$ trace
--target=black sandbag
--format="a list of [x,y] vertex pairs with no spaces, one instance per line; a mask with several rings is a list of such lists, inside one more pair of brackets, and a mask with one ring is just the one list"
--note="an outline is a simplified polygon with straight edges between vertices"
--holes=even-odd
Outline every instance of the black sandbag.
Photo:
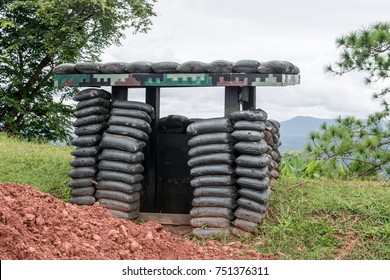
[[122,172],[132,174],[139,174],[143,172],[144,168],[140,163],[132,164],[122,162],[114,161],[103,160],[99,162],[98,169],[101,170],[108,170]]
[[105,63],[100,66],[100,70],[102,73],[109,74],[121,74],[125,73],[125,69],[127,68],[130,63],[122,62],[108,62],[110,63]]
[[250,110],[236,111],[230,114],[229,117],[232,120],[236,122],[237,121],[243,120],[252,121],[264,121],[267,119],[268,115],[264,110],[260,109],[252,109],[254,110]]
[[75,188],[71,190],[71,194],[73,197],[82,196],[93,196],[95,194],[96,188],[94,187],[83,187],[79,188]]
[[94,74],[100,73],[100,69],[101,63],[91,62],[77,62],[75,66],[76,70],[81,73]]
[[74,133],[78,136],[89,135],[100,134],[104,131],[105,131],[108,126],[107,124],[93,124],[91,125],[81,126],[76,128]]
[[80,118],[79,118],[74,121],[73,126],[78,127],[94,124],[99,124],[106,123],[109,117],[108,115],[92,115]]
[[224,197],[194,197],[192,201],[192,206],[195,207],[221,207],[228,208],[234,210],[237,206],[235,199]]
[[194,192],[193,193],[194,197],[229,197],[235,199],[238,197],[237,189],[233,186],[215,186],[213,187],[201,187],[195,188]]
[[146,111],[153,120],[155,116],[154,109],[151,105],[142,102],[132,101],[114,100],[112,106],[114,108],[131,109]]
[[237,227],[232,227],[231,229],[231,233],[236,236],[243,237],[250,237],[252,236],[251,232],[243,230]]
[[272,136],[272,133],[268,131],[264,131],[264,139],[268,145],[272,145],[274,144]]
[[210,228],[208,227],[215,228],[225,228],[230,227],[231,223],[231,221],[229,219],[217,217],[202,217],[198,218],[192,218],[190,221],[190,225],[196,228],[205,228],[203,227]]
[[257,69],[260,65],[260,62],[259,62],[255,60],[238,60],[234,65],[232,71],[238,73],[257,73]]
[[236,181],[234,177],[230,175],[210,175],[208,176],[202,176],[193,178],[190,183],[192,187],[210,186],[229,185],[234,185]]
[[206,72],[213,73],[231,73],[233,68],[234,63],[229,61],[223,60],[216,60],[206,64],[205,68]]
[[103,149],[101,153],[98,158],[100,160],[110,160],[123,162],[132,163],[139,163],[143,161],[144,159],[144,154],[141,152],[126,152],[121,150],[113,149]]
[[[240,219],[238,218],[233,221],[233,225],[238,228],[244,231],[254,233],[258,230],[258,223],[255,223],[244,219]],[[240,233],[242,232],[237,232],[233,230],[232,231],[233,235],[235,233],[233,232]]]
[[123,116],[136,118],[144,120],[149,123],[151,123],[151,118],[148,113],[142,110],[131,109],[113,108],[111,111],[111,115],[119,116]]
[[250,199],[242,197],[240,197],[237,201],[237,205],[245,209],[260,213],[264,213],[266,212],[268,208],[267,206],[268,206]]
[[169,115],[165,117],[160,119],[159,122],[160,127],[167,129],[180,128],[187,127],[191,122],[188,118],[188,117],[180,115]]
[[272,159],[277,162],[278,161],[280,160],[280,155],[275,151],[271,151],[270,156],[271,154]]
[[270,184],[270,181],[268,177],[263,178],[261,179],[257,179],[246,177],[241,177],[237,179],[237,183],[239,186],[253,189],[258,190],[264,190],[268,188]]
[[96,200],[94,196],[78,196],[76,197],[71,197],[69,201],[70,203],[78,205],[92,205],[94,204]]
[[149,73],[153,72],[152,68],[151,67],[152,63],[147,61],[135,61],[137,62],[133,62],[126,65],[124,70],[128,73]]
[[95,194],[95,196],[97,199],[102,198],[110,199],[112,200],[126,202],[131,203],[140,200],[140,196],[139,192],[135,192],[131,194],[126,193],[118,191],[102,190],[98,189]]
[[114,216],[118,218],[130,220],[135,220],[139,215],[139,211],[137,210],[135,210],[131,212],[126,212],[117,210],[109,209],[107,210]]
[[246,167],[264,167],[269,165],[271,161],[271,157],[267,154],[264,154],[259,156],[251,155],[241,155],[235,159],[237,164],[238,165]]
[[231,134],[234,139],[238,141],[250,141],[255,142],[259,141],[264,138],[264,136],[263,132],[259,131],[249,130],[236,130]]
[[264,131],[265,129],[265,125],[263,121],[250,121],[243,120],[235,122],[233,126],[235,130],[247,130],[260,131]]
[[264,139],[261,139],[261,140],[257,142],[241,141],[235,144],[233,149],[242,154],[259,155],[266,153],[268,150],[268,146]]
[[276,120],[272,119],[268,119],[267,122],[268,122],[277,130],[275,131],[279,131],[281,126],[280,122],[279,122]]
[[103,136],[96,134],[94,135],[87,135],[79,136],[75,138],[71,141],[71,145],[73,145],[79,147],[89,147],[97,145],[99,145],[100,142]]
[[76,68],[75,69],[75,64],[68,63],[64,63],[57,66],[53,69],[53,73],[58,74],[77,74],[78,72]]
[[149,134],[152,131],[149,123],[141,119],[134,118],[130,117],[120,116],[111,116],[108,122],[110,126],[111,125],[116,125],[130,127],[136,128],[141,130]]
[[102,89],[93,88],[89,88],[81,91],[74,96],[73,100],[76,101],[82,101],[90,99],[98,98],[98,97],[108,100],[112,99],[111,98],[111,94],[108,92]]
[[122,211],[125,212],[130,212],[139,210],[140,202],[138,201],[130,203],[119,201],[113,200],[111,199],[101,198],[96,201],[104,207],[109,209]]
[[193,235],[200,238],[220,237],[230,236],[230,228],[204,228],[206,229],[200,228],[194,228],[192,232]]
[[107,130],[108,133],[120,135],[129,136],[136,139],[144,141],[147,141],[149,138],[148,134],[142,130],[136,128],[123,126],[117,125],[110,125],[108,129]]
[[217,133],[210,133],[199,135],[193,137],[188,141],[188,145],[191,147],[202,145],[217,144],[222,144],[231,143],[234,141],[230,133],[226,133],[221,132]]
[[89,107],[100,106],[106,108],[110,108],[110,101],[106,99],[102,98],[92,98],[94,99],[90,99],[78,102],[78,103],[76,106],[76,110],[80,110],[84,108]]
[[193,167],[203,165],[220,164],[224,164],[231,165],[234,161],[234,156],[230,153],[213,153],[215,154],[211,154],[201,155],[196,157],[190,158],[187,164],[189,167]]
[[97,177],[98,181],[117,181],[129,184],[135,184],[140,182],[143,180],[143,176],[139,174],[129,174],[121,172],[112,171],[104,170],[99,170]]
[[262,74],[299,74],[299,68],[287,61],[273,60],[274,61],[261,62],[259,67],[258,67],[257,71]]
[[230,142],[229,144],[218,144],[202,145],[193,147],[188,151],[188,155],[191,157],[196,157],[196,156],[208,154],[213,153],[229,153],[233,152],[233,146]]
[[189,213],[191,217],[219,217],[226,218],[230,220],[234,219],[234,215],[232,210],[227,208],[221,207],[193,207],[190,211],[190,213]]
[[70,153],[72,155],[76,157],[88,157],[97,156],[100,150],[100,147],[98,146],[92,146],[90,147],[81,147],[77,148]]
[[260,223],[263,219],[265,214],[264,213],[260,213],[248,210],[241,207],[238,207],[234,214],[236,218],[242,219],[253,222],[254,223]]
[[97,185],[96,178],[92,177],[88,177],[90,178],[79,178],[73,179],[67,183],[67,186],[71,188],[80,188],[84,187],[95,186]]
[[92,115],[108,115],[109,113],[109,109],[101,106],[92,106],[90,107],[86,107],[75,111],[74,116],[77,118],[79,118]]
[[229,165],[225,164],[209,164],[211,165],[206,165],[198,166],[191,168],[190,172],[191,176],[195,177],[199,176],[210,175],[231,175],[234,173],[234,169]]
[[95,166],[97,163],[97,158],[95,157],[77,157],[71,161],[70,164],[71,166],[76,167],[91,166]]
[[117,149],[120,150],[130,152],[134,152],[141,151],[146,145],[146,143],[144,142],[131,137],[125,136],[106,133],[105,133],[100,143],[100,147],[105,148]]
[[177,72],[177,68],[179,65],[179,63],[170,61],[165,61],[161,62],[157,62],[152,64],[152,66],[153,72],[158,73],[173,73]]
[[180,73],[203,73],[205,72],[206,64],[202,62],[198,61],[188,61],[179,65],[176,70]]
[[92,177],[96,174],[97,170],[97,168],[95,167],[78,167],[76,168],[75,168],[69,172],[69,176],[72,178],[85,178]]
[[194,136],[197,135],[209,133],[224,132],[225,132],[229,133],[233,131],[233,127],[231,121],[227,118],[214,118],[210,119],[201,120],[191,123],[187,128],[187,133],[188,133]]
[[122,192],[130,194],[140,191],[142,189],[142,185],[140,183],[132,184],[127,184],[122,182],[116,181],[102,180],[101,182],[100,180],[96,186],[97,189],[102,190],[115,191]]
[[235,170],[235,172],[238,176],[247,177],[258,179],[261,179],[265,177],[269,176],[269,171],[267,167],[255,168],[245,167],[241,166],[237,166]]

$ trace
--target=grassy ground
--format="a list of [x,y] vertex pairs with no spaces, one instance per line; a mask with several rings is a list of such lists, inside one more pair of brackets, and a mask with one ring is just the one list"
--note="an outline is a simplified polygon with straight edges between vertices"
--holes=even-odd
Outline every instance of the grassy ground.
[[[306,181],[294,178],[283,177],[273,187],[271,206],[269,215],[260,226],[258,235],[250,239],[242,239],[242,241],[250,243],[254,249],[260,252],[276,254],[280,259],[390,259],[390,182],[344,181],[321,179]],[[55,147],[45,144],[27,143],[5,137],[0,132],[0,182],[26,183],[36,186],[43,191],[65,200],[69,199],[69,189],[65,183],[70,180],[67,174],[71,169],[69,163],[73,157],[70,154],[72,147]]]
[[51,146],[47,144],[31,143],[22,142],[16,139],[10,139],[0,132],[0,182],[6,182],[25,183],[39,187],[40,190],[51,194],[58,198],[66,200],[69,199],[69,195],[70,189],[65,185],[69,180],[67,174],[71,169],[69,163],[73,157],[69,153],[74,149],[70,147]]
[[273,188],[273,194],[269,216],[264,221],[260,228],[260,233],[253,241],[255,250],[277,254],[281,259],[390,259],[390,182],[344,181],[339,181],[326,179],[309,181],[305,181],[294,178],[281,178]]

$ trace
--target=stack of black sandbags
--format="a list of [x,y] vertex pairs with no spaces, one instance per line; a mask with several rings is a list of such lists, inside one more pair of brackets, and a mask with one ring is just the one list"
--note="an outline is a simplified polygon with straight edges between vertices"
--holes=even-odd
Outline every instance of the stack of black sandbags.
[[154,110],[152,106],[144,103],[132,101],[114,101],[112,105],[111,115],[109,121],[109,126],[102,139],[100,146],[102,151],[99,157],[98,172],[97,178],[98,182],[96,194],[97,201],[104,207],[110,210],[112,214],[118,217],[132,220],[137,218],[139,214],[141,183],[143,179],[142,174],[144,170],[142,163],[144,158],[143,149],[145,147],[151,132],[150,122],[154,116]]
[[190,224],[194,227],[193,232],[194,235],[202,238],[213,236],[220,236],[229,235],[231,230],[231,222],[234,218],[234,210],[237,206],[236,201],[237,195],[233,165],[234,161],[233,149],[231,133],[233,130],[232,122],[227,118],[210,119],[197,121],[191,124],[187,128],[187,132],[193,136],[188,142],[190,149],[188,152],[189,158],[188,165],[190,168],[190,173],[193,178],[190,183],[195,189],[190,214],[192,217]]
[[233,112],[230,116],[230,118],[234,124],[234,131],[232,135],[236,142],[234,149],[236,152],[236,169],[238,192],[240,196],[237,201],[238,207],[234,213],[236,218],[233,223],[234,227],[232,233],[238,235],[247,235],[256,231],[258,225],[262,220],[268,208],[268,204],[270,193],[269,165],[272,158],[268,155],[269,151],[268,145],[264,138],[265,124],[267,117],[267,113],[259,108],[255,110],[250,110]]
[[79,205],[92,205],[95,201],[95,191],[98,155],[99,153],[99,145],[102,137],[102,133],[106,130],[109,116],[111,94],[101,89],[86,89],[79,92],[73,99],[78,102],[75,113],[76,120],[74,123],[76,138],[70,143],[77,148],[70,153],[76,157],[69,164],[75,168],[68,174],[72,179],[67,185],[72,188],[70,202]]
[[270,175],[272,179],[275,179],[279,178],[280,174],[280,169],[281,155],[279,149],[282,143],[281,144],[280,137],[280,123],[275,120],[270,119],[265,122],[265,129],[264,133],[265,139],[270,148],[268,153],[271,157],[272,159],[270,165],[269,164]]

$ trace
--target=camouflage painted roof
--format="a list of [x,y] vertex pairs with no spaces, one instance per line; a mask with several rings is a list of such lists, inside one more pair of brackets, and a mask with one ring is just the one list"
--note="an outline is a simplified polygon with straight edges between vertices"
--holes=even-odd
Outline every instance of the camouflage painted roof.
[[82,87],[95,86],[117,86],[140,87],[154,86],[161,87],[193,87],[216,86],[285,86],[299,84],[300,82],[299,68],[290,62],[276,60],[264,62],[259,62],[255,60],[241,60],[236,62],[232,62],[224,60],[217,60],[209,63],[205,63],[197,61],[189,61],[180,64],[172,61],[156,62],[139,61],[130,63],[124,62],[97,63],[91,62],[82,62],[74,64],[67,63],[59,65],[54,69],[55,77],[55,86],[59,87],[64,86]]

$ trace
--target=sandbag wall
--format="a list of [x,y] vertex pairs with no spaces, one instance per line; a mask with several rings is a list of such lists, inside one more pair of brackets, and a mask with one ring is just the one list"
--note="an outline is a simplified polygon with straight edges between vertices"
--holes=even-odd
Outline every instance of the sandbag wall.
[[98,174],[97,176],[98,182],[96,194],[97,201],[104,207],[110,210],[112,214],[118,217],[132,220],[137,218],[139,213],[141,184],[143,178],[142,174],[144,170],[142,163],[144,155],[142,151],[146,145],[151,131],[150,123],[154,115],[154,110],[152,106],[144,103],[132,101],[113,101],[112,108],[108,128],[102,139],[100,146],[102,151],[99,157]]
[[70,202],[79,205],[91,205],[95,202],[96,180],[98,156],[100,150],[99,146],[103,133],[107,127],[107,121],[109,116],[111,93],[100,89],[87,89],[79,92],[73,99],[78,102],[74,116],[75,115],[76,119],[74,123],[76,138],[70,143],[77,148],[70,153],[76,157],[69,163],[74,168],[68,175],[73,179],[67,184],[72,189]]
[[193,234],[199,237],[206,237],[214,235],[225,235],[229,233],[244,236],[256,231],[269,206],[270,190],[271,179],[276,179],[279,175],[280,154],[278,148],[281,144],[279,140],[279,123],[273,120],[267,120],[267,113],[260,109],[254,110],[238,111],[233,113],[227,118],[203,120],[195,122],[188,126],[187,131],[193,136],[188,143],[190,149],[188,153],[190,157],[188,164],[191,168],[191,175],[195,178],[190,182],[195,189],[192,203],[193,207],[190,213],[192,217],[190,224],[195,227]]
[[227,118],[217,118],[194,122],[187,127],[187,132],[193,136],[187,143],[191,147],[188,153],[190,158],[188,162],[190,168],[190,174],[194,177],[191,181],[191,186],[195,188],[192,203],[193,207],[190,212],[192,217],[190,224],[194,227],[193,234],[202,237],[207,237],[215,235],[229,235],[231,231],[231,222],[234,218],[233,211],[237,206],[236,202],[237,192],[235,186],[233,144],[233,139],[231,135],[233,128],[231,121]]

